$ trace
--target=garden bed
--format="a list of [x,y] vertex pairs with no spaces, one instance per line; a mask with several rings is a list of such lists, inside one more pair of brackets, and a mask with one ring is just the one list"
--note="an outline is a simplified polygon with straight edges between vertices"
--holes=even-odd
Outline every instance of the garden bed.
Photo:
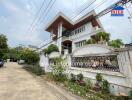
[[87,100],[126,100],[119,97],[113,95],[104,91],[100,90],[96,91],[95,89],[94,91],[94,86],[90,86],[92,85],[89,80],[87,80],[85,81],[86,85],[82,86],[81,86],[76,82],[74,82],[69,79],[67,79],[63,82],[55,81],[53,77],[53,74],[52,73],[49,73],[45,74],[43,78],[48,81],[53,83],[54,84],[55,84],[59,86],[64,89],[73,94],[75,94],[82,97]]

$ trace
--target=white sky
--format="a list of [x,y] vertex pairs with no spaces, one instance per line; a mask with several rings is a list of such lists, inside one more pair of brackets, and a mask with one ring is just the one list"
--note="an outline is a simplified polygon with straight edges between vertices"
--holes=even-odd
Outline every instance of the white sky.
[[[61,11],[69,17],[71,17],[77,14],[82,9],[86,7],[87,6],[82,4],[86,3],[87,5],[93,0],[56,0],[55,4],[50,11],[48,11],[47,16],[43,15],[40,21],[36,23],[34,27],[33,26],[33,31],[27,31],[34,18],[36,15],[36,13],[40,7],[43,1],[44,0],[1,0],[0,3],[0,33],[7,35],[8,39],[9,46],[14,47],[14,46],[18,46],[18,44],[31,45],[35,45],[39,46],[46,43],[47,40],[49,40],[49,33],[44,31],[44,27],[52,20],[57,13]],[[106,32],[111,33],[111,38],[114,39],[119,38],[123,40],[123,42],[127,43],[131,42],[132,36],[132,23],[129,22],[128,17],[129,17],[128,13],[125,8],[125,12],[123,17],[111,17],[110,13],[100,18],[100,20],[103,25]],[[108,2],[106,2],[96,10],[97,13],[101,11],[105,8],[117,1],[119,0],[105,0]],[[100,2],[104,0],[97,0],[97,2],[96,2],[92,5],[80,15],[77,17],[79,17],[88,12]],[[44,6],[42,10],[44,10],[44,9],[50,0],[45,0],[45,2]],[[130,12],[132,13],[132,5],[128,4]],[[42,12],[43,11],[41,11],[40,16]]]

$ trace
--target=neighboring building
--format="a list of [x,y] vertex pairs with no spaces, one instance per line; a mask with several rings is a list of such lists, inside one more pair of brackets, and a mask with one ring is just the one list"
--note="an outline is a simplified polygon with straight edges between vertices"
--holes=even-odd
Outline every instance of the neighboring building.
[[66,50],[67,48],[69,53],[73,52],[76,48],[82,47],[85,43],[90,37],[90,36],[94,35],[98,32],[104,31],[104,30],[99,20],[94,18],[94,16],[97,14],[93,11],[89,13],[82,17],[78,20],[74,22],[67,17],[62,13],[61,12],[57,14],[57,16],[47,25],[46,30],[46,31],[50,32],[51,36],[50,34],[51,40],[55,40],[59,37],[62,37],[60,38],[56,41],[53,43],[56,44],[59,48],[59,52],[63,54],[67,52],[67,50]]
[[128,43],[130,44],[125,44],[125,47],[132,47],[132,43]]

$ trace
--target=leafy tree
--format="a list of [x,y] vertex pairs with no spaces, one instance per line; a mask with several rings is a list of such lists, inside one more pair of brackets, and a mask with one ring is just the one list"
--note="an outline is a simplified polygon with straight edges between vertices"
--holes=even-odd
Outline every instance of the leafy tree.
[[9,53],[5,53],[3,56],[3,59],[6,60],[10,58]]
[[7,37],[5,35],[1,34],[0,35],[0,58],[3,58],[4,54],[7,53],[8,49],[7,41]]
[[18,47],[14,48],[10,48],[9,51],[9,57],[12,59],[19,60],[20,58],[20,51]]
[[20,58],[24,60],[25,60],[26,63],[30,64],[34,64],[38,62],[39,60],[39,54],[38,53],[28,49],[26,49],[22,51],[21,52]]
[[109,42],[109,46],[111,46],[115,48],[121,48],[119,47],[123,45],[123,43],[121,39],[115,39],[117,40],[113,40]]
[[43,50],[45,54],[48,54],[48,48],[46,48]]
[[49,54],[55,51],[58,52],[59,50],[57,46],[53,44],[52,44],[47,47],[49,48],[44,49],[45,54]]

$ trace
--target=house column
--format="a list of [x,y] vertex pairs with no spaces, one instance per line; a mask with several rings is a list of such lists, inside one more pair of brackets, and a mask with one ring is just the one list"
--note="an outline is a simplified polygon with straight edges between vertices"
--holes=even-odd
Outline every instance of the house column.
[[[53,28],[50,32],[50,41],[53,41],[53,37],[54,33],[53,32]],[[56,45],[56,43],[55,42],[51,43]]]
[[[62,44],[62,38],[61,35],[62,37],[62,23],[59,23],[58,26],[58,37],[59,39],[57,40],[59,49],[60,54],[62,50],[61,42]],[[59,37],[61,37],[61,38],[60,38]]]
[[50,32],[50,41],[52,41],[53,37],[53,28]]

